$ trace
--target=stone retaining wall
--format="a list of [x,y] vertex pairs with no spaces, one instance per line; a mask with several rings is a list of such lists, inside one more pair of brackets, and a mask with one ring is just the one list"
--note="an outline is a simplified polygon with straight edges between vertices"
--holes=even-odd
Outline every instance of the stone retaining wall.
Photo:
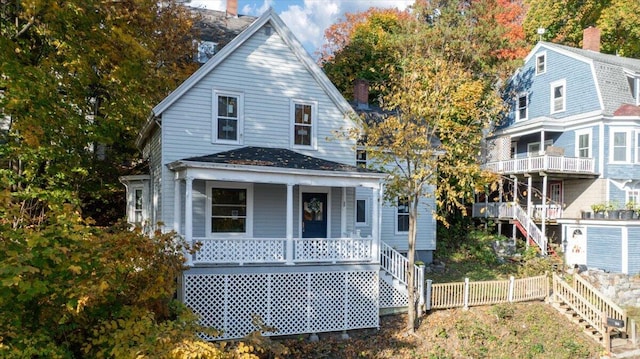
[[633,276],[622,274],[609,273],[596,269],[590,269],[579,274],[608,298],[612,300],[617,304],[623,307],[630,306],[640,307],[640,276],[637,275]]

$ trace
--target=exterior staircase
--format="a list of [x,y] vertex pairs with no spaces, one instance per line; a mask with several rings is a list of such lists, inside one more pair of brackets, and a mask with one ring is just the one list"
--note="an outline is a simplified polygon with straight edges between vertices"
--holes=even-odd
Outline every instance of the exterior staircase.
[[[396,310],[408,307],[408,276],[407,274],[409,266],[408,259],[395,249],[381,241],[380,252],[380,308],[385,309],[385,313],[392,312]],[[414,266],[414,286],[418,303],[420,309],[425,303],[424,291],[424,266]]]

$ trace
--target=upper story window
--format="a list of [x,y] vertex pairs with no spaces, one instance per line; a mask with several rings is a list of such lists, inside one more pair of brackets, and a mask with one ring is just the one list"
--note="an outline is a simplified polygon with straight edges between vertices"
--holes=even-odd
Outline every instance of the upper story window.
[[367,154],[366,150],[362,149],[357,149],[356,152],[356,163],[357,167],[364,168],[368,167],[367,166]]
[[610,135],[611,151],[611,162],[629,162],[629,153],[630,145],[628,135],[628,131],[624,130],[612,130]]
[[544,52],[537,55],[536,56],[536,75],[542,74],[546,72],[546,52]]
[[[640,131],[636,131],[635,135],[636,139],[636,143],[635,141],[636,146],[635,155],[635,159],[636,163],[640,163]],[[638,203],[640,203],[639,201]]]
[[397,200],[396,215],[397,219],[396,224],[396,233],[401,233],[409,231],[409,203],[407,197],[398,197]]
[[212,136],[213,142],[220,143],[239,144],[241,142],[243,126],[243,95],[239,93],[220,91],[214,91],[213,111],[214,115]]
[[208,232],[214,235],[223,233],[227,235],[243,236],[252,237],[252,188],[250,184],[245,185],[231,184],[208,183],[207,187],[208,215],[209,220],[207,224]]
[[632,77],[634,76],[628,76],[627,78],[628,80],[630,92],[634,100],[636,105],[640,105],[640,78]]
[[[541,155],[542,153],[540,145],[540,142],[534,142],[527,144],[527,156],[530,157]],[[551,140],[545,140],[544,145],[545,150],[548,147],[553,145],[553,141]]]
[[316,133],[317,129],[316,108],[317,106],[315,102],[310,102],[294,100],[292,102],[292,113],[293,122],[292,131],[293,129],[292,143],[294,147],[303,147],[316,148]]
[[565,111],[566,105],[566,84],[565,80],[562,80],[551,83],[550,87],[551,95],[551,114],[555,113]]
[[528,115],[528,97],[526,93],[525,93],[518,95],[516,101],[516,121],[525,120],[527,119]]
[[589,158],[592,156],[591,151],[591,130],[585,130],[581,131],[576,131],[576,156],[580,158]]

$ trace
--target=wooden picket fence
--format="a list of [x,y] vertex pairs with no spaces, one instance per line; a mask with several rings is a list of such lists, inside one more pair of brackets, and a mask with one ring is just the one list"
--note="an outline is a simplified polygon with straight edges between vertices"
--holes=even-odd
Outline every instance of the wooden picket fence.
[[540,300],[545,300],[549,294],[549,279],[546,274],[540,276],[518,279],[511,277],[507,280],[480,281],[472,282],[466,277],[464,282],[444,283],[433,284],[431,280],[427,280],[425,300],[426,310],[437,309],[457,308],[461,307],[466,309],[472,306],[488,305],[492,304]]

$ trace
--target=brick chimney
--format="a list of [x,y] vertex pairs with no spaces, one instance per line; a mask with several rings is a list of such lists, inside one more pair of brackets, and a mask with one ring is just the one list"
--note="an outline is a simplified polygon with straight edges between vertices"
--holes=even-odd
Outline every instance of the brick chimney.
[[354,82],[354,98],[356,105],[358,109],[368,109],[369,83],[366,79],[356,79]]
[[600,29],[591,26],[583,30],[583,50],[589,50],[597,52],[600,52]]
[[227,4],[226,13],[228,17],[237,17],[238,15],[238,0],[227,0]]

